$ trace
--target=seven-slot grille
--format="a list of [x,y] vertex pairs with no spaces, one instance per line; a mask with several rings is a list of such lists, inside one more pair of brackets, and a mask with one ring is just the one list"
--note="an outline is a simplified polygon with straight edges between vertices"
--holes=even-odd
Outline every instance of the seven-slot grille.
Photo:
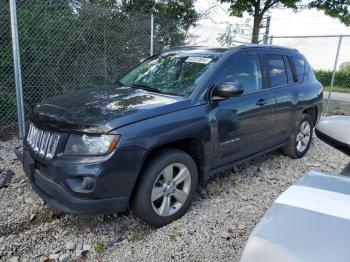
[[39,154],[40,157],[46,157],[47,159],[51,159],[54,157],[60,137],[59,135],[44,131],[39,129],[32,124],[30,124],[30,125],[27,137],[27,142],[31,148],[34,152]]

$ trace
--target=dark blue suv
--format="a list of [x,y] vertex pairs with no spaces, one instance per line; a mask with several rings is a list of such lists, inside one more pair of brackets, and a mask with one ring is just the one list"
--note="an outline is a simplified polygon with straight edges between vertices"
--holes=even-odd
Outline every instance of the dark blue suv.
[[192,47],[170,49],[149,58],[133,69],[112,86],[74,93],[50,99],[35,106],[32,113],[30,128],[24,142],[23,163],[24,169],[31,182],[33,188],[45,202],[64,212],[85,214],[98,213],[112,213],[124,210],[130,205],[137,216],[154,226],[162,226],[182,216],[190,205],[199,182],[203,182],[216,173],[267,152],[281,148],[284,153],[294,158],[300,158],[307,152],[311,142],[313,129],[322,112],[322,89],[305,57],[296,50],[282,47],[250,45],[227,49]]

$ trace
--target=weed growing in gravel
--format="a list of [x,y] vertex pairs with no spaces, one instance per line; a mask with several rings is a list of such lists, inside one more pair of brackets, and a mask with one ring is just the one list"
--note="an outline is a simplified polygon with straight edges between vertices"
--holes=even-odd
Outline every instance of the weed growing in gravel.
[[104,252],[106,248],[104,242],[98,242],[95,248],[95,251],[99,254],[103,253]]
[[232,179],[231,182],[232,185],[234,186],[238,186],[240,184],[240,180],[236,179]]
[[181,232],[177,232],[176,231],[172,232],[169,236],[170,240],[173,241],[177,241],[177,237],[181,237],[182,235],[182,233]]
[[225,190],[224,189],[221,184],[216,181],[214,181],[207,186],[209,186],[209,190],[213,192],[214,193],[221,193]]

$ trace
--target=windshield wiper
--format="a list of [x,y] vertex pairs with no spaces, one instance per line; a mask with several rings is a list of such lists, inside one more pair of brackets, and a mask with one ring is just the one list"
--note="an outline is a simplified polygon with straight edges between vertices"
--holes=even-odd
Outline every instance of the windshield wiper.
[[160,90],[150,86],[143,84],[131,84],[130,86],[134,88],[138,88],[148,91],[153,92],[160,93]]
[[122,82],[118,81],[117,81],[113,83],[120,86],[124,86],[124,84]]

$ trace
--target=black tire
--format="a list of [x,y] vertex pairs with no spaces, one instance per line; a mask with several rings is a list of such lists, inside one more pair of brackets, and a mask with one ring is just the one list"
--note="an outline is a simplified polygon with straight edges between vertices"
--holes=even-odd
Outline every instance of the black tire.
[[[290,137],[289,144],[282,149],[283,153],[295,159],[302,158],[307,152],[308,151],[312,141],[313,129],[313,121],[310,115],[308,114],[302,113],[299,118],[296,124],[295,128]],[[297,138],[298,134],[300,131],[301,126],[305,121],[309,124],[310,128],[310,138],[305,148],[301,151],[297,149]]]
[[[152,158],[146,165],[140,175],[141,176],[138,182],[135,193],[131,201],[131,207],[135,215],[154,227],[161,227],[168,224],[184,215],[189,207],[194,197],[198,182],[198,171],[195,163],[191,156],[181,150],[175,149],[165,149]],[[176,163],[182,164],[188,168],[190,175],[190,183],[189,192],[187,198],[177,212],[168,216],[161,216],[155,212],[151,197],[153,188],[161,173],[165,168]]]

